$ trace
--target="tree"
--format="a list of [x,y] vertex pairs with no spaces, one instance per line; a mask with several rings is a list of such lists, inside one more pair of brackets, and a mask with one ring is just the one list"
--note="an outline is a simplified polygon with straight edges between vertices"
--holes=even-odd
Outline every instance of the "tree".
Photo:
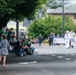
[[60,35],[61,31],[61,19],[59,18],[54,18],[48,17],[44,19],[39,19],[34,21],[31,25],[28,26],[27,31],[27,35],[31,38],[35,38],[41,33],[42,34],[44,39],[47,38],[50,32],[51,31],[55,33],[55,34],[59,33]]
[[[41,19],[35,20],[32,24],[28,26],[27,31],[27,35],[31,38],[37,38],[37,36],[41,33],[42,34],[44,39],[47,38],[50,32],[51,31],[55,33],[55,35],[59,34],[62,35],[62,18],[58,18],[52,17],[48,16],[50,17],[46,17],[45,19]],[[72,29],[76,32],[76,24],[75,26],[73,22],[69,17],[65,17],[65,19],[64,23],[65,23],[64,27],[64,31],[70,30],[69,31]]]
[[7,24],[7,23],[10,19],[15,20],[21,20],[25,17],[27,17],[31,15],[34,15],[35,11],[40,4],[41,4],[41,0],[0,0],[0,28],[1,30],[3,26],[4,28]]

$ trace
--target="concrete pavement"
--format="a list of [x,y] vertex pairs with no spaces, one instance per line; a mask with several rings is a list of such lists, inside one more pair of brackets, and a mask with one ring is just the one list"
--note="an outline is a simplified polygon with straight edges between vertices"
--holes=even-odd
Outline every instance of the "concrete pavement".
[[[66,60],[68,60],[73,61],[71,60],[75,61],[74,60],[76,61],[76,48],[73,48],[65,49],[63,45],[57,46],[50,46],[46,44],[42,44],[40,47],[38,44],[32,44],[32,47],[35,47],[35,49],[38,54],[34,55],[27,55],[23,57],[18,57],[16,56],[7,58],[7,63],[12,63],[25,62],[35,61],[42,62],[47,61],[47,62],[52,60],[53,62],[53,60],[56,61],[60,61],[61,60],[61,61]],[[60,59],[64,59],[62,60]],[[66,57],[68,58],[65,58]]]
[[47,44],[43,44],[40,46],[37,44],[32,44],[32,47],[35,47],[36,52],[38,52],[38,54],[76,54],[76,47],[72,48],[67,48],[69,49],[64,48],[64,45],[58,45],[60,46],[56,45],[58,46],[54,45],[56,46],[50,46]]

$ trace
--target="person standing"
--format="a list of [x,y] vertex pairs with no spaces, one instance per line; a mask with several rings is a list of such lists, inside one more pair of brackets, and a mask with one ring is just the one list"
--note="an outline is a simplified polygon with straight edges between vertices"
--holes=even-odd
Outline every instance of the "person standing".
[[71,43],[75,40],[75,33],[72,29],[69,33],[70,39],[70,47],[72,47]]
[[53,46],[53,40],[54,36],[53,32],[50,32],[49,36],[48,37],[49,45]]
[[65,44],[65,48],[69,48],[70,46],[70,40],[69,31],[66,31],[65,36],[64,34]]
[[41,46],[42,40],[43,39],[42,34],[39,34],[38,39],[39,46]]
[[6,67],[6,55],[10,54],[9,53],[8,50],[10,46],[6,36],[5,34],[2,34],[2,39],[0,43],[0,49],[1,47],[0,52],[0,63],[2,60],[3,57],[3,67]]

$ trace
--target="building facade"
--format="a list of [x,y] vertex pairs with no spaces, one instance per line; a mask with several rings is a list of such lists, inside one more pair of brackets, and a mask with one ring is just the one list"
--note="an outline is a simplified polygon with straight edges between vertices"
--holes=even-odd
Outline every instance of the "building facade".
[[[74,23],[75,25],[76,23],[76,7],[65,7],[64,10],[64,18],[65,16],[69,16],[69,17]],[[62,17],[62,8],[60,7],[56,9],[54,9],[46,14],[51,15],[51,17]]]

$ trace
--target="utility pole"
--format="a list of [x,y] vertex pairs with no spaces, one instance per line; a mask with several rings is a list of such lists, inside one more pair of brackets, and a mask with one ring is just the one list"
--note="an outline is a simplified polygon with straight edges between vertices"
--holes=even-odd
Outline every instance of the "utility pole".
[[62,37],[64,37],[64,0],[62,0]]

